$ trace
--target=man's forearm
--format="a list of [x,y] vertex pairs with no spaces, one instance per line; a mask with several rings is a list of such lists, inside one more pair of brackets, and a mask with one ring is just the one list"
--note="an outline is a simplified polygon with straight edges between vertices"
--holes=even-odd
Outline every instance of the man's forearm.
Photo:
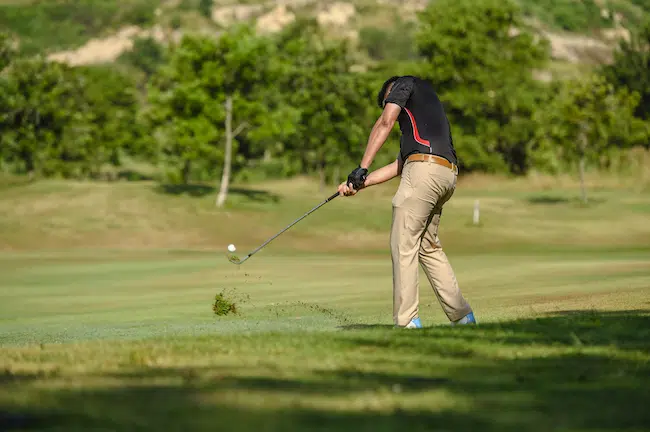
[[377,170],[372,172],[368,175],[364,184],[364,188],[375,185],[383,183],[390,180],[399,175],[399,164],[396,159],[394,162],[383,167]]
[[365,152],[360,164],[361,168],[369,169],[370,166],[379,150],[387,139],[391,131],[392,127],[384,123],[380,119],[375,124],[371,132]]

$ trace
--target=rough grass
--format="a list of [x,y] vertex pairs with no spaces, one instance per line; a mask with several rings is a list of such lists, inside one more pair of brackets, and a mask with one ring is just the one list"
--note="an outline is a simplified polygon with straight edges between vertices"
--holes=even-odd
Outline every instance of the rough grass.
[[[17,250],[71,248],[192,248],[224,250],[232,242],[242,253],[257,246],[331,194],[333,190],[319,191],[312,181],[297,179],[292,181],[270,182],[260,185],[233,187],[227,209],[215,209],[216,190],[212,185],[162,186],[149,182],[104,184],[54,181],[20,184],[3,188],[0,195],[0,249]],[[552,180],[542,176],[514,180],[474,177],[462,180],[453,199],[446,207],[441,229],[444,245],[455,253],[470,252],[483,248],[510,250],[518,248],[570,248],[576,244],[595,248],[650,244],[650,226],[647,222],[650,199],[649,183],[638,177],[594,177],[589,182],[590,205],[584,206],[579,202],[579,190],[574,179],[564,178]],[[328,252],[386,250],[391,215],[390,200],[396,189],[396,182],[365,191],[355,198],[338,198],[311,215],[272,244],[272,250],[283,251]],[[473,207],[477,199],[481,209],[481,226],[471,227]],[[620,227],[613,234],[612,225],[615,221]]]
[[[639,185],[602,177],[589,180],[593,203],[583,208],[576,199],[580,193],[568,179],[550,181],[542,177],[520,181],[476,177],[464,179],[443,218],[442,237],[462,289],[475,310],[480,324],[477,328],[450,328],[423,274],[420,289],[422,330],[404,331],[392,329],[390,259],[387,249],[392,183],[351,199],[336,199],[240,267],[226,260],[226,245],[233,242],[243,254],[331,193],[302,180],[236,189],[227,210],[214,209],[214,190],[204,187],[159,189],[149,182],[114,185],[58,182],[12,183],[0,188],[0,397],[0,429],[113,430],[344,430],[642,431],[650,422],[646,405],[650,395],[650,192]],[[237,303],[237,315],[214,316],[215,296],[225,292]],[[481,226],[471,226],[471,211],[476,198],[481,202]]]
[[561,312],[542,319],[517,320],[460,329],[432,328],[419,331],[398,331],[382,326],[360,328],[346,327],[335,333],[304,333],[243,334],[126,342],[95,342],[79,345],[45,345],[3,350],[4,372],[0,373],[0,421],[5,430],[57,427],[61,430],[191,430],[292,431],[296,430],[389,431],[404,428],[411,430],[561,431],[645,430],[650,419],[647,408],[650,368],[650,315],[636,312],[598,313]]

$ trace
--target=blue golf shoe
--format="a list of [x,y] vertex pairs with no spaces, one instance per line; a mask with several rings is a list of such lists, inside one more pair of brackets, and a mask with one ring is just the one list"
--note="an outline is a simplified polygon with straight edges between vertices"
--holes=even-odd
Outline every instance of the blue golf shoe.
[[404,327],[408,329],[417,328],[422,328],[422,325],[419,317],[415,317],[417,318],[412,319],[410,323],[409,324]]
[[459,320],[455,321],[451,323],[452,326],[459,325],[477,324],[477,322],[472,311],[469,314]]

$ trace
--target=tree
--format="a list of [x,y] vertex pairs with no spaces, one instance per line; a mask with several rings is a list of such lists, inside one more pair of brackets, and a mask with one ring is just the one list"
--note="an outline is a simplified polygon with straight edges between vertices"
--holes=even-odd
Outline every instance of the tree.
[[328,170],[331,176],[335,176],[340,167],[358,163],[363,153],[374,115],[378,115],[379,111],[375,104],[374,95],[378,88],[376,80],[370,79],[366,75],[352,72],[349,46],[343,41],[328,41],[313,21],[300,21],[285,30],[278,38],[278,46],[287,68],[278,83],[284,94],[288,105],[300,108],[295,133],[287,137],[285,151],[289,151],[300,167],[301,172],[319,172],[321,190],[327,182]]
[[420,23],[416,38],[419,51],[424,59],[420,73],[431,81],[438,90],[449,114],[460,166],[466,170],[482,170],[487,171],[508,170],[515,173],[523,173],[530,167],[525,145],[534,133],[534,124],[531,120],[532,114],[544,97],[541,85],[533,80],[532,71],[543,66],[549,57],[548,42],[534,36],[522,20],[519,8],[510,0],[439,0],[431,3],[420,15]]
[[12,39],[9,34],[4,32],[0,32],[0,72],[10,64],[14,60],[18,53],[17,47]]
[[140,108],[139,97],[135,80],[111,66],[85,66],[73,68],[74,76],[78,83],[80,91],[76,105],[80,115],[68,135],[68,141],[72,149],[84,149],[86,154],[80,161],[80,169],[83,175],[98,176],[101,168],[104,164],[119,166],[124,155],[139,156],[143,153],[139,142],[147,135],[146,126],[140,121],[138,113]]
[[[252,27],[244,26],[238,26],[230,31],[223,34],[218,40],[216,47],[216,54],[219,60],[214,66],[212,73],[219,74],[221,81],[221,90],[225,99],[227,127],[225,158],[219,192],[216,201],[217,207],[222,207],[226,203],[232,168],[232,156],[235,150],[233,144],[234,139],[246,128],[251,127],[257,129],[257,139],[264,139],[269,131],[269,117],[263,115],[267,113],[264,97],[269,95],[269,89],[281,72],[279,63],[275,59],[274,47],[269,39],[257,36]],[[232,125],[233,118],[238,119],[238,125],[233,132]]]
[[[281,70],[274,56],[274,48],[269,39],[256,36],[252,27],[236,26],[216,39],[198,36],[185,36],[171,56],[170,62],[155,75],[151,88],[152,111],[148,114],[156,128],[166,162],[180,170],[180,180],[185,183],[189,182],[193,165],[207,165],[211,168],[223,163],[222,178],[216,203],[220,207],[225,203],[234,163],[239,163],[237,155],[238,143],[243,142],[250,148],[281,133],[277,128],[287,124],[281,119],[285,111],[278,107],[274,79]],[[224,147],[219,146],[223,142],[226,119],[229,125]]]
[[0,112],[0,125],[3,132],[0,136],[0,147],[4,151],[6,160],[13,166],[14,171],[35,175],[51,175],[56,173],[56,166],[62,155],[61,143],[68,127],[77,118],[84,114],[77,111],[74,102],[79,92],[76,81],[72,77],[71,68],[61,64],[48,62],[40,57],[19,59],[13,62],[6,72],[0,79],[2,84],[3,106]]
[[554,172],[568,164],[578,166],[583,203],[588,201],[585,182],[585,169],[587,164],[597,162],[599,158],[607,157],[610,152],[631,147],[643,142],[648,138],[650,129],[648,125],[634,116],[634,112],[640,100],[638,93],[623,89],[617,90],[602,77],[595,75],[588,79],[572,82],[561,83],[556,96],[546,108],[536,113],[535,120],[540,127],[532,143],[531,149],[541,168]]
[[624,40],[620,42],[619,50],[614,53],[614,63],[602,67],[602,72],[609,82],[613,84],[618,88],[624,87],[639,93],[641,97],[640,102],[636,109],[635,114],[640,117],[650,121],[650,19],[639,32],[635,32],[629,42]]
[[[172,181],[188,184],[192,173],[193,164],[202,161],[215,163],[218,155],[217,142],[221,135],[217,125],[224,120],[219,101],[213,99],[206,89],[200,83],[203,63],[207,61],[204,56],[211,56],[214,51],[214,43],[210,40],[184,37],[171,63],[162,67],[151,80],[148,94],[150,105],[146,115],[153,130],[160,149],[160,155],[164,164],[175,171]],[[185,63],[179,58],[193,56],[193,61]]]
[[199,10],[201,14],[202,15],[207,18],[210,18],[211,16],[213,4],[213,0],[199,0]]
[[137,137],[136,131],[138,123],[134,121],[138,107],[135,86],[125,76],[109,68],[99,67],[71,67],[37,57],[15,60],[0,79],[0,95],[3,109],[0,113],[0,124],[4,132],[0,138],[5,159],[13,166],[14,171],[35,175],[72,177],[79,178],[91,176],[97,177],[103,164],[119,165],[121,151],[132,146]]
[[143,72],[146,78],[151,77],[165,61],[165,50],[161,44],[151,37],[139,37],[134,40],[132,49],[123,53],[118,60],[131,65]]

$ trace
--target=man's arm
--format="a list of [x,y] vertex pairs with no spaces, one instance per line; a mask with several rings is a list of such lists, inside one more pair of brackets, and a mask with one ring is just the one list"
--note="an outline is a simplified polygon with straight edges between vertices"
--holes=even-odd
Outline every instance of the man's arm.
[[[362,188],[363,189],[375,185],[383,183],[392,179],[400,174],[403,166],[400,160],[396,159],[395,161],[385,166],[370,173],[367,177]],[[349,195],[354,195],[359,191],[352,188],[344,181],[338,188],[340,195],[351,196]]]
[[381,115],[375,123],[371,131],[363,158],[360,164],[360,168],[369,169],[376,155],[387,139],[401,111],[401,107],[399,105],[392,103],[387,103]]
[[397,159],[395,161],[387,165],[372,172],[368,175],[364,184],[363,188],[365,188],[383,183],[392,179],[398,176],[400,171],[400,165]]
[[412,77],[408,78],[404,77],[397,80],[394,84],[384,102],[384,109],[381,116],[375,123],[370,134],[364,155],[361,162],[358,167],[349,174],[347,184],[355,188],[363,187],[366,178],[371,164],[379,150],[385,142],[389,134],[403,107],[405,107],[412,93],[413,89],[414,81]]

